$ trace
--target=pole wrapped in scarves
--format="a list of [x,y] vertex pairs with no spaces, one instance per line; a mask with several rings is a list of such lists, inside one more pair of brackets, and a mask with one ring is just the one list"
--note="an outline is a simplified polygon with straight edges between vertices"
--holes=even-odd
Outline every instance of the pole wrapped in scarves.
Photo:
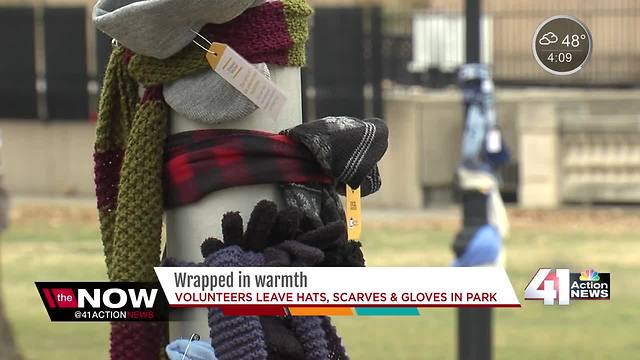
[[[465,64],[460,72],[460,82],[463,92],[465,115],[461,149],[461,159],[457,176],[462,193],[463,211],[463,228],[454,239],[453,248],[456,258],[453,262],[452,266],[496,266],[503,258],[502,240],[509,232],[509,224],[499,190],[500,180],[498,170],[510,160],[510,155],[496,122],[494,88],[488,67],[483,64]],[[487,360],[492,358],[492,314],[491,309],[460,309],[458,319],[459,335],[458,358],[462,360],[470,359]]]

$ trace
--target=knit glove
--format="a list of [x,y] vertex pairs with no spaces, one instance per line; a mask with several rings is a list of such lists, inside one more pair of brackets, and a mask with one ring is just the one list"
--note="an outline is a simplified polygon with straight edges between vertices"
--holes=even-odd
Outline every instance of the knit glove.
[[[275,203],[268,201],[261,201],[254,207],[247,224],[247,230],[243,231],[243,220],[238,212],[229,212],[224,215],[222,221],[222,233],[223,241],[215,238],[206,239],[201,246],[202,255],[206,258],[205,263],[212,266],[208,259],[215,259],[219,253],[234,249],[241,250],[248,254],[256,254],[264,250],[265,265],[271,265],[266,261],[267,254],[281,248],[285,249],[285,255],[288,262],[282,262],[283,266],[291,266],[291,258],[297,259],[295,264],[312,264],[322,261],[323,254],[321,250],[300,244],[295,244],[290,240],[298,230],[300,214],[292,209],[286,209],[279,212]],[[300,360],[305,359],[304,348],[290,327],[289,320],[277,317],[260,317],[259,322],[263,332],[267,350],[270,358]],[[210,323],[214,324],[226,320],[219,317],[218,313],[210,312]]]
[[361,250],[361,243],[357,241],[348,240],[344,213],[337,200],[332,197],[327,196],[322,203],[319,213],[319,217],[305,217],[302,227],[306,232],[298,240],[306,244],[319,247],[323,250],[325,256],[323,261],[319,266],[338,267],[360,267],[364,266],[365,262],[363,254]]
[[324,262],[324,251],[342,248],[346,243],[346,230],[344,221],[338,220],[314,228],[309,222],[305,222],[301,211],[291,207],[278,211],[276,204],[270,201],[263,200],[256,205],[251,214],[246,231],[244,231],[243,220],[239,212],[229,212],[224,215],[222,221],[222,240],[215,238],[208,238],[201,245],[201,253],[205,259],[204,263],[197,264],[170,258],[164,259],[163,266],[209,266],[220,261],[238,263],[230,266],[250,266],[256,262],[248,259],[264,254],[264,263],[268,266],[313,266]]
[[318,223],[303,215],[302,209],[291,207],[278,211],[275,203],[268,201],[260,201],[253,210],[245,233],[242,235],[242,219],[238,213],[227,213],[223,219],[223,233],[226,245],[237,245],[246,250],[253,251],[264,251],[265,266],[362,266],[364,261],[360,248],[360,243],[347,241],[346,225],[335,203],[330,202],[324,206],[320,214],[322,223]]
[[223,248],[235,246],[245,251],[254,252],[264,252],[266,266],[313,266],[323,261],[324,255],[321,247],[311,245],[321,243],[318,237],[326,237],[326,230],[336,232],[335,227],[323,230],[319,230],[299,237],[310,244],[294,241],[300,230],[301,211],[293,208],[287,208],[278,212],[276,204],[270,201],[263,200],[256,205],[251,214],[247,226],[247,230],[243,231],[243,220],[238,212],[230,212],[223,215],[222,226],[223,241],[215,238],[209,238],[203,242],[201,250],[205,258]]
[[[278,211],[276,204],[269,201],[262,201],[254,207],[247,224],[247,230],[243,232],[243,220],[239,213],[231,212],[224,215],[222,221],[222,237],[224,241],[214,238],[206,239],[201,246],[201,251],[206,260],[199,266],[258,266],[261,259],[266,266],[314,266],[323,262],[326,250],[333,262],[341,263],[345,257],[343,249],[349,247],[343,218],[338,215],[338,209],[329,207],[322,217],[323,224],[306,220],[301,210],[291,207]],[[209,314],[212,342],[220,360],[231,359],[236,355],[225,334],[231,329],[241,325],[250,330],[243,332],[243,336],[257,336],[259,341],[247,342],[247,347],[242,349],[243,354],[252,349],[263,351],[265,345],[270,358],[279,359],[305,360],[328,359],[327,349],[329,348],[326,329],[320,326],[316,317],[303,318],[257,317],[225,317],[216,309],[210,309]],[[183,266],[185,264],[168,258],[165,263],[174,266]]]
[[[264,330],[259,317],[255,316],[225,316],[219,308],[209,308],[208,313],[208,322],[210,329],[211,344],[215,349],[215,354],[219,360],[244,360],[267,359],[269,346],[265,340]],[[164,260],[163,266],[196,266],[219,267],[255,267],[264,265],[264,256],[259,253],[243,250],[239,245],[225,244],[216,239],[206,239],[201,246],[201,251],[205,261],[197,264],[169,258]],[[235,229],[228,226],[228,232]],[[228,236],[235,235],[232,231]]]

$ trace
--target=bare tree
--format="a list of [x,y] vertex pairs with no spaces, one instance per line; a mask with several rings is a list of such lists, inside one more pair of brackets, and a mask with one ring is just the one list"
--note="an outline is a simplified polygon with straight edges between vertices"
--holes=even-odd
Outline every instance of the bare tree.
[[[6,318],[2,300],[3,298],[0,290],[0,358],[8,360],[21,360],[22,358],[18,350],[13,337],[13,333],[7,318]],[[9,200],[8,195],[2,184],[2,175],[1,171],[2,165],[0,161],[0,234],[8,227],[9,219]],[[2,283],[2,270],[0,266],[0,286]],[[1,151],[2,142],[0,137],[0,149]]]

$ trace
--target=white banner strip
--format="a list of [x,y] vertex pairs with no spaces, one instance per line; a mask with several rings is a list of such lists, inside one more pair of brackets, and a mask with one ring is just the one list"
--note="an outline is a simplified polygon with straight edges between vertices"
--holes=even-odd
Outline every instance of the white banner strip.
[[452,307],[475,306],[519,307],[520,304],[504,269],[493,267],[465,268],[391,267],[343,268],[286,268],[256,267],[238,268],[190,267],[181,268],[157,267],[156,272],[170,305],[178,307],[198,307],[240,305],[316,306],[320,307],[335,306],[353,307],[372,306],[407,307]]

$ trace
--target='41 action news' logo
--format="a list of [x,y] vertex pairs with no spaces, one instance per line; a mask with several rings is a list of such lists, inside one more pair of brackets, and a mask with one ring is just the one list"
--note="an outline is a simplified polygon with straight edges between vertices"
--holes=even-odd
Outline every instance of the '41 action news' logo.
[[553,305],[557,299],[557,305],[569,305],[571,300],[610,300],[610,273],[599,273],[592,269],[588,269],[580,273],[570,273],[570,269],[539,269],[527,286],[525,290],[525,300],[543,300],[544,305]]

